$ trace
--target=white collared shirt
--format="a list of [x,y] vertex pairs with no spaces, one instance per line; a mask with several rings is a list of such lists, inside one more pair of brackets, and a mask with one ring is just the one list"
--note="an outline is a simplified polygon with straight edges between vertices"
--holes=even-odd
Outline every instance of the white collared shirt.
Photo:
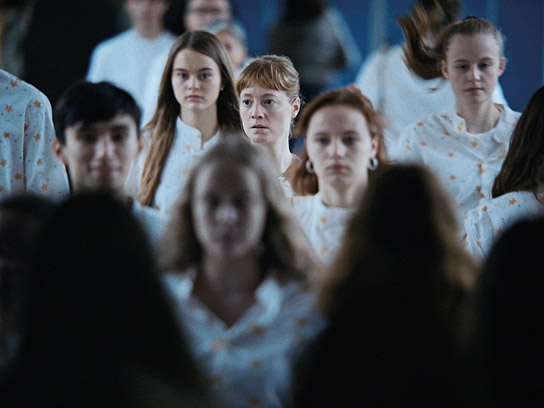
[[343,242],[345,230],[356,209],[350,209],[330,207],[323,204],[319,193],[312,196],[297,196],[293,197],[293,206],[294,214],[301,227],[320,260],[327,265],[330,265],[337,255],[340,248]]
[[495,105],[500,107],[501,113],[498,124],[488,132],[481,134],[472,134],[467,132],[465,120],[457,114],[454,106],[440,113],[428,116],[420,121],[405,128],[395,151],[390,153],[392,160],[414,163],[423,165],[436,175],[449,193],[453,201],[452,207],[456,209],[459,228],[463,229],[463,218],[468,211],[491,197],[491,190],[495,177],[499,173],[507,151],[511,135],[520,114],[502,105]]
[[[356,83],[362,90],[363,94],[371,100],[375,109],[385,117],[386,123],[384,138],[387,150],[392,145],[396,144],[405,126],[409,125],[431,114],[443,111],[455,103],[454,95],[449,81],[442,77],[426,80],[419,77],[408,68],[404,61],[403,45],[396,45],[389,48],[377,50],[368,57],[357,76]],[[507,106],[500,84],[497,84],[493,94],[493,101]]]
[[[162,212],[170,214],[174,211],[179,196],[187,180],[190,171],[203,154],[218,142],[219,138],[219,131],[215,134],[202,147],[202,137],[199,130],[186,124],[178,117],[176,124],[176,133],[162,171],[160,183],[156,189],[154,198],[153,207]],[[126,194],[136,199],[139,193],[141,177],[151,138],[150,133],[143,135],[146,139],[146,144],[136,162],[132,165],[128,175],[125,190]]]
[[239,407],[281,407],[282,392],[287,390],[293,354],[298,346],[316,334],[324,325],[322,318],[316,313],[314,297],[303,289],[301,284],[293,282],[282,285],[273,277],[266,278],[257,289],[255,295],[256,301],[236,323],[229,327],[192,294],[195,270],[193,269],[183,274],[166,274],[164,281],[167,289],[174,301],[174,306],[187,336],[190,347],[197,362],[202,368],[206,378],[215,392],[225,399],[226,406]]
[[46,96],[36,88],[10,74],[0,69],[0,199],[6,198],[18,194],[32,193],[54,199],[60,199],[69,193],[68,177],[64,165],[57,161],[53,153],[52,146],[55,136],[50,103]]
[[539,201],[533,192],[525,191],[517,191],[508,193],[486,201],[481,204],[467,213],[464,223],[466,235],[465,244],[470,254],[478,261],[483,261],[489,253],[493,245],[500,235],[516,222],[524,218],[540,215],[544,213],[544,206],[543,202]]

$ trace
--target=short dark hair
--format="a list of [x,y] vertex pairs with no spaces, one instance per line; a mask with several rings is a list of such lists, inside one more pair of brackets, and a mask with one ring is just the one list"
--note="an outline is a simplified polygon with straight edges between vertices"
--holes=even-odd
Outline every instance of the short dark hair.
[[65,129],[79,122],[89,123],[109,120],[118,114],[126,114],[132,117],[136,123],[136,127],[140,129],[141,110],[134,99],[131,94],[117,87],[111,83],[105,81],[97,83],[93,83],[86,81],[78,81],[70,86],[61,96],[54,109],[54,119],[56,138],[63,144],[65,144]]

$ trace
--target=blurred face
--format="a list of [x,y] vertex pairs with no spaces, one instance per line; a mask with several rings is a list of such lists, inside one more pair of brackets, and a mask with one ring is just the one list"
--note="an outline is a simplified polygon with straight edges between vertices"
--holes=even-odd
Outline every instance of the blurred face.
[[72,183],[75,191],[81,190],[106,188],[118,193],[123,193],[125,180],[133,160],[135,160],[142,148],[141,143],[138,139],[138,129],[134,118],[126,114],[119,114],[110,120],[86,124],[79,122],[65,129],[65,145],[55,140],[53,147],[57,159],[66,165],[70,173]]
[[252,142],[262,144],[288,143],[290,131],[291,123],[298,113],[300,108],[300,101],[298,97],[293,103],[285,92],[263,87],[259,85],[254,86],[243,89],[240,96],[240,113],[244,130],[246,134]]
[[183,49],[177,54],[173,61],[172,82],[175,97],[180,105],[182,111],[185,110],[196,112],[202,112],[210,110],[216,110],[217,99],[221,90],[222,84],[220,69],[213,59],[199,52],[187,49]]
[[492,101],[492,95],[498,81],[499,76],[503,73],[505,65],[505,59],[500,56],[499,46],[493,36],[486,34],[478,34],[474,35],[456,35],[452,37],[446,55],[446,61],[442,61],[442,75],[449,80],[456,100],[456,106],[471,106]]
[[192,213],[195,232],[205,254],[213,256],[242,257],[253,253],[260,243],[263,235],[267,211],[267,206],[258,177],[252,169],[246,166],[230,161],[223,160],[205,166],[196,177],[192,201]]
[[236,37],[226,31],[221,31],[217,36],[225,48],[228,54],[231,61],[232,66],[235,71],[239,69],[247,57],[247,50],[244,44]]
[[315,112],[310,120],[306,136],[306,150],[317,177],[320,192],[324,188],[336,189],[353,187],[357,188],[365,186],[368,180],[368,172],[367,165],[370,159],[377,155],[377,142],[371,138],[365,118],[361,112],[354,108],[344,105],[328,105]]
[[125,10],[129,16],[130,20],[133,25],[143,24],[144,25],[162,25],[163,19],[170,5],[169,1],[163,0],[125,0],[124,6]]
[[228,0],[189,0],[186,8],[186,12],[184,18],[184,22],[186,30],[202,30],[207,26],[216,21],[221,20],[228,20],[232,18],[231,9],[230,4]]

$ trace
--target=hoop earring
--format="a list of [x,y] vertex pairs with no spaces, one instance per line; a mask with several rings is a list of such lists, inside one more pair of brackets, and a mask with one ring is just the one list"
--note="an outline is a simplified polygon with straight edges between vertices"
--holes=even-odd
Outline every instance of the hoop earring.
[[379,161],[377,157],[372,157],[369,161],[367,165],[368,169],[372,171],[376,170],[377,169],[379,165]]
[[312,162],[309,160],[307,160],[305,164],[305,167],[308,173],[312,174],[316,173],[314,171]]

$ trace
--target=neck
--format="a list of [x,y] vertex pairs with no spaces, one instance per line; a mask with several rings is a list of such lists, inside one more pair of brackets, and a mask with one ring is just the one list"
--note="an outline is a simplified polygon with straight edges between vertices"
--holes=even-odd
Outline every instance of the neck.
[[496,126],[500,118],[500,109],[492,102],[474,106],[456,106],[456,113],[465,120],[467,130],[469,133],[476,134],[488,132]]
[[135,31],[142,37],[148,39],[152,39],[156,38],[162,34],[163,30],[163,26],[160,24],[138,24],[138,23],[134,25],[134,27]]
[[217,111],[214,104],[211,108],[204,111],[190,111],[181,109],[181,117],[184,123],[199,130],[202,136],[202,146],[217,132],[219,126],[217,116]]
[[201,269],[197,275],[195,284],[208,292],[220,294],[247,293],[254,293],[261,281],[261,270],[258,257],[253,254],[245,256],[230,259],[223,257],[216,257],[208,255],[204,255],[201,265]]
[[362,193],[366,188],[367,182],[365,181],[364,185],[352,186],[346,187],[321,183],[318,182],[319,193],[323,204],[328,207],[341,208],[356,208],[359,206]]
[[283,174],[289,167],[292,160],[292,156],[289,148],[288,141],[287,143],[282,139],[278,139],[275,143],[265,144],[260,145],[268,151],[275,165],[275,168],[277,171],[278,176]]

